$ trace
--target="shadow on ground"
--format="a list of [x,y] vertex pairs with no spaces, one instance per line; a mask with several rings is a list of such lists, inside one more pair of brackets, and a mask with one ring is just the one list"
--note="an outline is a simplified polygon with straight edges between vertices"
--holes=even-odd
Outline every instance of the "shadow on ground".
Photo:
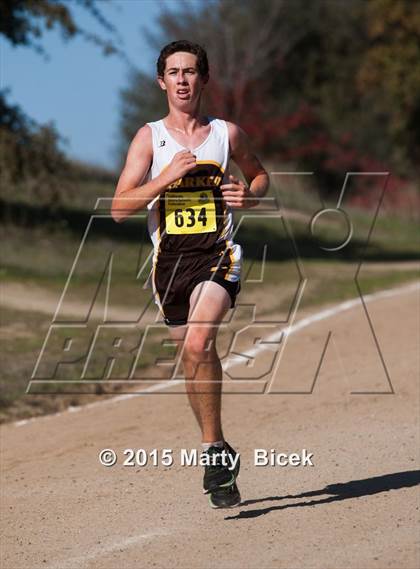
[[328,485],[323,489],[306,492],[294,495],[278,496],[273,496],[251,500],[244,501],[240,506],[246,506],[260,503],[303,498],[311,498],[326,495],[330,495],[320,500],[310,500],[302,502],[272,506],[257,509],[245,510],[234,516],[228,516],[224,520],[233,520],[253,518],[265,515],[271,512],[292,508],[310,507],[325,504],[366,496],[388,491],[415,486],[420,484],[420,470],[415,470],[383,475],[376,477],[342,483]]

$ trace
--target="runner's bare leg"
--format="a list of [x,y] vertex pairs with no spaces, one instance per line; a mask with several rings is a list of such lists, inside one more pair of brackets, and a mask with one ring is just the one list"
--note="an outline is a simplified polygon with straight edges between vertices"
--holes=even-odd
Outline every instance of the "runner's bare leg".
[[222,367],[216,349],[216,337],[219,326],[231,304],[230,297],[226,290],[215,282],[207,281],[196,286],[190,298],[190,310],[188,324],[184,327],[170,329],[171,337],[180,343],[187,392],[191,406],[201,429],[203,442],[212,442],[224,439],[221,424],[221,403]]
[[[201,419],[199,407],[196,400],[194,396],[193,387],[191,381],[187,382],[186,380],[186,389],[191,407],[198,423],[201,431],[203,432],[203,427]],[[178,326],[169,329],[170,333],[172,339],[175,340],[179,347],[179,353],[182,354],[183,348],[183,343],[186,333],[188,329],[188,326]],[[186,378],[185,365],[183,361],[184,376]]]

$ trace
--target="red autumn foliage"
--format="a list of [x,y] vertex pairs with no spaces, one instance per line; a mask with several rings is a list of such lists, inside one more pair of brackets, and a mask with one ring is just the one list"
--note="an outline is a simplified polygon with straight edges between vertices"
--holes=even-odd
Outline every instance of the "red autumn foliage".
[[[261,85],[255,86],[248,85],[243,96],[247,99],[238,121],[251,138],[257,148],[263,149],[268,157],[282,162],[295,163],[298,168],[313,171],[316,178],[326,194],[335,194],[349,172],[366,173],[366,175],[353,176],[349,203],[364,208],[374,208],[378,200],[378,177],[371,173],[388,173],[385,201],[387,208],[408,210],[420,205],[420,198],[417,193],[410,190],[408,179],[392,174],[388,166],[354,145],[352,133],[348,132],[341,133],[336,138],[331,134],[311,107],[303,99],[294,111],[282,114],[266,107]],[[215,115],[228,118],[232,116],[239,96],[213,80],[207,101]]]

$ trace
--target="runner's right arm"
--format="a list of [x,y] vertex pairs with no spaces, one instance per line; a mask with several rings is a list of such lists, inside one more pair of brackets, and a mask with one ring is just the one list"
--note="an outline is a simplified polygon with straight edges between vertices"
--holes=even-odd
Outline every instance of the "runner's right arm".
[[151,165],[153,158],[153,148],[151,128],[146,124],[138,131],[129,148],[125,165],[119,179],[111,208],[111,215],[116,222],[122,222],[137,211],[146,208],[148,203],[163,192],[169,185],[183,176],[196,166],[196,160],[193,154],[186,150],[176,153],[170,164],[155,179],[143,184]]

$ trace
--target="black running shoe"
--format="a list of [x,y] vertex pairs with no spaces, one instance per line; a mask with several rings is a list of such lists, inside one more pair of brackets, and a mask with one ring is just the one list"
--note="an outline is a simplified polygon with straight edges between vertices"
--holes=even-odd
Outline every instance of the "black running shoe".
[[212,508],[232,508],[240,505],[241,501],[241,497],[236,482],[231,485],[232,486],[220,488],[211,492],[209,496],[209,503]]
[[229,470],[228,463],[224,460],[222,452],[225,451],[224,454],[226,456],[229,450],[213,446],[203,453],[209,456],[211,461],[211,464],[205,467],[203,482],[203,492],[208,493],[219,488],[228,487],[234,484],[235,480],[235,475],[233,470]]
[[[232,458],[232,462],[238,454],[225,440],[225,449]],[[238,456],[236,465],[234,469],[232,471],[234,475],[236,480],[239,474],[240,468],[240,456]]]

